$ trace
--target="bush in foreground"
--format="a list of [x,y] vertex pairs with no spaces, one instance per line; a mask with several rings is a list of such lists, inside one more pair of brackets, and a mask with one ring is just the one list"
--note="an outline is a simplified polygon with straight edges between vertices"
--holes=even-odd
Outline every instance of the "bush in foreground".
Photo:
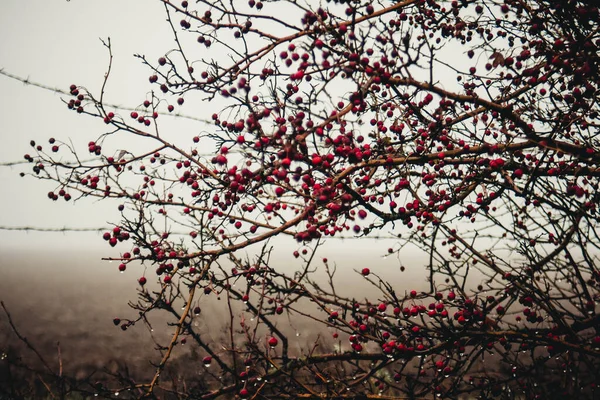
[[[138,270],[139,301],[130,305],[138,312],[135,319],[114,319],[120,329],[143,329],[148,316],[160,311],[173,315],[172,340],[159,346],[161,357],[152,380],[129,387],[135,395],[152,397],[157,390],[198,398],[461,398],[592,398],[597,392],[600,343],[598,244],[598,78],[600,37],[598,8],[585,1],[473,1],[329,2],[314,8],[297,1],[163,3],[176,45],[155,61],[137,56],[148,67],[150,88],[133,112],[111,107],[103,102],[104,88],[96,94],[74,84],[65,103],[74,112],[102,120],[107,126],[82,149],[65,139],[51,138],[47,144],[32,143],[32,176],[57,183],[48,198],[58,202],[88,197],[115,202],[114,228],[103,236],[120,271]],[[420,270],[427,290],[381,278],[375,260],[354,271],[361,283],[348,292],[336,287],[336,272],[350,273],[332,254],[319,254],[320,247],[335,238],[364,237],[391,233],[396,239],[388,254],[423,253],[429,262],[409,267]],[[187,368],[206,371],[185,387],[161,378],[177,344],[194,343],[204,360]],[[219,310],[227,319],[224,334],[213,340],[201,335],[193,323],[210,297],[220,297]],[[180,132],[162,127],[167,114],[190,113],[200,119],[197,132]],[[298,350],[298,339],[285,325],[305,320],[319,336],[312,345]],[[274,245],[297,243],[284,265],[271,259]],[[378,294],[364,299],[362,285],[376,289]],[[352,246],[344,242],[339,251],[352,253]],[[325,272],[326,279],[317,283],[313,275]]]

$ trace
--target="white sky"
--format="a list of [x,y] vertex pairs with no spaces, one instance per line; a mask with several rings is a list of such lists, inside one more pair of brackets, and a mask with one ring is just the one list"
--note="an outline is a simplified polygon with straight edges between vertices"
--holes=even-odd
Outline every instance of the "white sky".
[[[113,71],[107,89],[106,101],[129,107],[136,107],[142,102],[150,87],[148,81],[149,71],[133,54],[145,54],[152,62],[174,46],[170,28],[165,19],[164,8],[160,2],[144,0],[105,0],[101,1],[67,0],[3,0],[0,6],[0,68],[10,73],[28,78],[32,81],[66,90],[72,83],[88,87],[94,94],[99,92],[108,61],[108,53],[98,38],[111,38],[114,58]],[[0,162],[21,160],[25,153],[32,152],[28,142],[32,139],[48,148],[48,137],[70,138],[86,143],[103,132],[104,126],[100,120],[79,115],[67,109],[60,95],[18,82],[0,74],[0,136],[3,144],[0,148]],[[0,199],[0,226],[65,227],[96,227],[118,222],[115,203],[98,202],[85,199],[77,203],[51,202],[45,194],[56,187],[50,182],[38,181],[30,177],[20,178],[18,173],[31,167],[21,165],[12,167],[0,167],[0,184],[2,188]],[[115,255],[97,233],[44,233],[0,230],[0,262],[3,252],[24,249],[71,251],[84,250],[107,256]],[[380,258],[394,242],[364,240],[332,241],[326,255],[333,260],[337,254],[353,261],[352,268],[362,268],[365,259],[397,268],[402,263],[393,257]],[[202,130],[204,126],[171,118],[170,123],[177,123],[178,129]],[[297,245],[290,237],[283,254],[286,258]],[[349,245],[352,249],[352,256],[347,252]],[[188,109],[183,112],[193,113]]]
[[[114,68],[107,90],[107,101],[136,107],[148,89],[148,70],[134,57],[134,53],[146,54],[154,60],[158,57],[158,51],[170,48],[172,41],[169,27],[165,22],[163,6],[158,2],[136,0],[120,1],[114,0],[92,1],[41,0],[27,1],[3,0],[0,6],[0,68],[10,73],[28,78],[32,81],[66,90],[73,83],[87,87],[93,92],[98,92],[108,63],[108,53],[98,38],[111,38],[114,57]],[[72,137],[86,142],[95,138],[103,130],[95,119],[71,113],[62,102],[59,95],[0,76],[0,136],[3,144],[0,148],[0,162],[21,160],[23,155],[31,151],[28,143],[32,139],[46,147],[49,137],[63,138]],[[0,226],[85,227],[105,226],[109,209],[103,202],[84,201],[79,204],[49,201],[45,193],[55,188],[52,184],[18,176],[19,172],[30,166],[0,167],[0,181],[2,186]],[[25,246],[35,240],[37,248],[44,245],[61,246],[67,237],[61,234],[35,233],[0,231],[0,249]],[[102,245],[95,233],[66,235],[87,246]]]

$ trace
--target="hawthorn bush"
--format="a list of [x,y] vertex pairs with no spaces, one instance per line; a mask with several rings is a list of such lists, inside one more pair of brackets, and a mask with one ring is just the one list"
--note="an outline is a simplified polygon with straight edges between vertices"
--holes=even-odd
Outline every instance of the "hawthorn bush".
[[[50,200],[67,201],[84,197],[115,201],[114,229],[103,236],[121,270],[138,271],[138,302],[131,302],[137,317],[113,321],[122,330],[143,329],[149,315],[161,311],[173,317],[171,341],[162,345],[153,380],[144,383],[120,382],[119,390],[135,396],[177,395],[198,398],[592,398],[599,395],[600,345],[598,238],[600,14],[593,2],[538,0],[435,1],[431,0],[295,2],[162,1],[175,44],[156,60],[137,55],[148,68],[150,91],[140,94],[140,105],[131,112],[104,103],[105,86],[97,94],[74,83],[65,102],[72,111],[106,123],[83,149],[69,141],[51,138],[48,145],[33,144],[31,176],[56,182]],[[428,262],[410,267],[419,270],[427,290],[411,290],[412,283],[381,278],[374,260],[355,271],[360,283],[345,292],[335,285],[335,271],[350,272],[335,263],[336,251],[321,255],[319,248],[333,238],[365,237],[391,233],[396,244],[383,253],[423,252]],[[196,376],[184,386],[160,378],[179,343],[187,342],[197,347],[203,363],[182,366]],[[196,329],[202,303],[213,296],[227,320],[222,336],[209,339]],[[176,132],[161,127],[167,113],[187,112],[200,119],[197,132]],[[304,349],[286,325],[303,319],[320,335]],[[271,259],[272,246],[293,242],[296,248],[284,264]],[[338,250],[352,255],[352,246],[343,241]],[[378,296],[361,297],[366,287],[377,290]],[[114,389],[107,385],[98,393],[109,396]],[[313,278],[318,272],[327,275],[326,283]]]

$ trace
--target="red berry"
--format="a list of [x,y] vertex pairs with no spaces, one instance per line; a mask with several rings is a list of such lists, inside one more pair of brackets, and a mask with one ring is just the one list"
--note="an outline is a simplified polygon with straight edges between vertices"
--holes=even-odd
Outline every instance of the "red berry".
[[363,268],[361,272],[363,276],[368,276],[370,273],[370,269],[368,268]]

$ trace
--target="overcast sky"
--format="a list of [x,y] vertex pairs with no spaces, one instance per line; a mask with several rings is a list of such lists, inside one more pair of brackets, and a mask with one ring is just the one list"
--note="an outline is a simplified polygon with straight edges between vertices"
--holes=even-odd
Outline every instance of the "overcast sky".
[[[93,92],[98,92],[108,63],[108,53],[98,38],[111,38],[114,56],[114,69],[107,90],[107,101],[126,106],[137,106],[148,89],[148,70],[132,55],[136,53],[145,54],[156,60],[158,53],[173,46],[170,31],[165,21],[163,6],[159,2],[135,0],[122,1],[112,0],[95,1],[37,0],[29,1],[3,0],[0,6],[0,69],[19,76],[28,77],[31,81],[66,90],[73,83],[87,87]],[[0,76],[0,135],[2,142],[0,149],[0,162],[20,160],[24,154],[30,152],[29,141],[33,140],[45,146],[49,137],[64,138],[70,137],[84,141],[93,140],[103,130],[96,120],[71,113],[61,101],[62,96]],[[78,204],[59,202],[53,203],[46,198],[46,193],[55,188],[52,184],[18,176],[19,172],[31,166],[24,165],[12,167],[0,167],[0,181],[2,186],[0,226],[72,227],[91,227],[107,225],[108,205],[103,202],[82,202]],[[61,246],[75,237],[82,246],[102,246],[96,234],[64,235],[0,231],[0,249],[27,246],[35,241],[37,246]]]
[[[155,60],[174,45],[170,28],[165,19],[164,7],[160,2],[145,0],[105,0],[101,1],[77,0],[3,0],[0,6],[0,68],[9,73],[25,77],[35,82],[65,90],[72,84],[85,86],[95,93],[99,92],[108,61],[107,51],[98,38],[111,38],[114,58],[113,69],[105,97],[107,102],[130,107],[138,106],[149,89],[148,79],[149,70],[133,57],[134,53],[146,55],[149,60]],[[64,96],[13,80],[0,75],[0,135],[2,142],[0,149],[0,163],[21,160],[25,153],[32,152],[28,141],[33,140],[47,147],[49,137],[68,138],[85,143],[96,138],[103,130],[103,124],[97,119],[78,115],[68,109],[60,99]],[[107,226],[111,222],[118,222],[115,203],[97,202],[86,199],[76,203],[52,202],[45,195],[56,187],[50,182],[38,181],[30,177],[20,178],[18,173],[32,167],[26,164],[10,167],[0,167],[1,197],[0,227],[26,226],[46,228]],[[43,233],[0,230],[0,253],[20,249],[72,251],[84,250],[106,255],[113,255],[98,233]],[[399,266],[398,260],[380,258],[392,241],[378,241],[375,247],[372,240],[352,240],[351,242],[331,241],[329,256],[346,253],[347,246],[352,246],[352,259],[361,254],[367,260],[374,257],[385,264]],[[194,132],[204,128],[193,122],[171,118],[160,123],[173,124],[170,128]],[[298,246],[294,240],[289,240],[289,250]],[[282,255],[290,256],[287,248]]]

